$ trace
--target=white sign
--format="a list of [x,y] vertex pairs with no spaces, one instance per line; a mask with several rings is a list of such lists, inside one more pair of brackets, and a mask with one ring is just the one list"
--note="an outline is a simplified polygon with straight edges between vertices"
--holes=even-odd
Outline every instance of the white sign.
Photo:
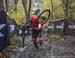
[[[6,24],[0,24],[0,30],[1,32],[2,28],[4,28]],[[4,37],[4,36],[0,31],[0,37]]]
[[57,25],[56,28],[63,29],[64,27],[64,21],[61,25]]
[[47,26],[49,27],[47,28],[54,29],[54,25],[49,25],[51,26]]
[[63,28],[65,27],[61,25],[57,25],[56,28],[64,29]]
[[67,26],[71,29],[75,29],[75,25],[69,25]]
[[15,29],[15,25],[10,25],[10,32],[13,32]]

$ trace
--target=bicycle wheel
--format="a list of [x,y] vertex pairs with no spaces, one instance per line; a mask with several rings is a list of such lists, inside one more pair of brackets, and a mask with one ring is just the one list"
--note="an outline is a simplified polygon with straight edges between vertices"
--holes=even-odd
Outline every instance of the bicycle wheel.
[[50,11],[51,10],[47,9],[43,11],[39,14],[40,20],[41,18],[42,25],[43,25],[49,20],[50,16]]

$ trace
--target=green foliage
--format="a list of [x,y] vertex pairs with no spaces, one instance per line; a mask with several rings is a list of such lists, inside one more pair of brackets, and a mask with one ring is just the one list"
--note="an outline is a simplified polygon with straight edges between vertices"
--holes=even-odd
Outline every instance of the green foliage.
[[[64,18],[65,16],[65,11],[64,13],[65,6],[64,5],[66,4],[63,4],[66,3],[66,0],[45,0],[41,0],[42,2],[41,6],[40,4],[41,11],[46,9],[50,9],[51,13],[50,17],[51,15],[50,19],[51,17],[51,21],[53,19]],[[9,5],[8,11],[8,15],[12,18],[16,20],[15,21],[18,23],[16,24],[24,24],[26,20],[24,19],[26,19],[25,12],[24,8],[23,7],[22,0],[18,0],[17,10],[15,12],[14,10],[14,6],[15,6],[13,1],[10,1],[8,5]],[[75,19],[75,0],[68,0],[69,4],[68,2],[68,17],[74,19]],[[30,18],[32,16],[35,11],[36,10],[32,10],[36,8],[33,6],[35,0],[32,0],[31,10],[30,14],[31,12]],[[28,8],[28,4],[27,2],[27,6]],[[65,2],[63,3],[62,1],[63,1]],[[30,0],[28,0],[28,1],[29,1]],[[46,17],[46,14],[45,15]]]
[[26,18],[25,14],[22,4],[22,0],[18,0],[17,10],[15,12],[14,9],[14,4],[13,3],[9,3],[9,6],[8,15],[16,21],[18,25],[19,24],[20,25],[21,23],[21,25],[25,23],[25,16]]

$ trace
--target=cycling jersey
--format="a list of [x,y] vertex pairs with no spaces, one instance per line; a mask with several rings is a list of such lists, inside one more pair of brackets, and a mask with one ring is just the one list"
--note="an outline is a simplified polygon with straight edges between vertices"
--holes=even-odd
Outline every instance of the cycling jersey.
[[31,20],[32,30],[32,38],[36,38],[40,36],[39,35],[41,31],[41,22],[39,18],[39,16],[35,15],[33,15]]
[[41,28],[41,21],[39,20],[39,16],[35,15],[33,15],[31,20],[31,24],[33,29],[40,30]]

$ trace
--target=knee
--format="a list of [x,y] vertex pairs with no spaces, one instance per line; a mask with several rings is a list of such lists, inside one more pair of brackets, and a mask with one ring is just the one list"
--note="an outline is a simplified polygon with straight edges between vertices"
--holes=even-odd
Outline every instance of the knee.
[[33,42],[36,42],[36,39],[32,39]]

